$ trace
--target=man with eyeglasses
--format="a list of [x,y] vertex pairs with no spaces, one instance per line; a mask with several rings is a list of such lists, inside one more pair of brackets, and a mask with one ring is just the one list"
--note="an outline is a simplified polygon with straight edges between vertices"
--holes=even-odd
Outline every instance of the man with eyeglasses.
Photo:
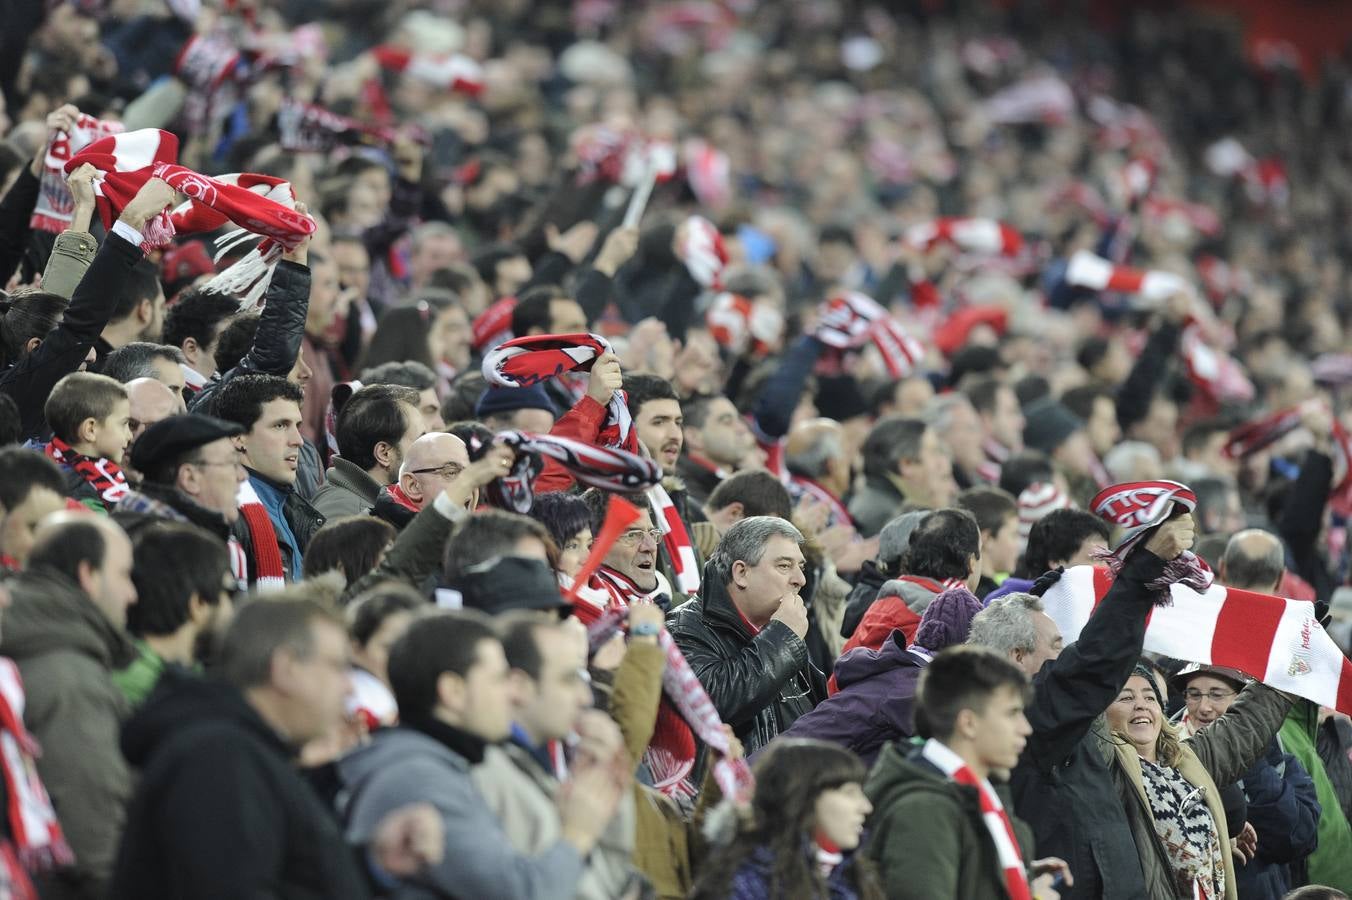
[[[425,434],[412,443],[400,468],[396,482],[383,488],[377,497],[372,512],[401,530],[409,523],[416,514],[459,478],[470,465],[468,451],[463,441],[455,435],[438,432]],[[466,508],[473,510],[478,504],[477,487],[470,495]]]
[[[1279,739],[1274,737],[1266,750],[1241,777],[1235,786],[1243,794],[1247,807],[1247,820],[1236,846],[1245,855],[1244,865],[1235,867],[1237,891],[1240,897],[1278,898],[1304,883],[1305,860],[1317,845],[1321,807],[1312,778],[1296,757],[1282,750]],[[1250,679],[1237,669],[1195,663],[1189,664],[1171,679],[1171,686],[1182,694],[1187,704],[1175,720],[1186,738],[1214,725],[1225,716],[1240,691]]]
[[[240,455],[231,439],[244,432],[240,425],[202,415],[191,414],[168,417],[146,428],[129,451],[130,464],[144,476],[139,489],[125,496],[112,513],[115,520],[131,533],[156,521],[166,520],[194,524],[230,544],[231,526],[239,516],[236,498],[239,484],[247,478]],[[232,564],[235,575],[243,577],[242,567]],[[232,563],[239,554],[232,551]]]
[[[636,505],[640,515],[611,547],[595,576],[611,597],[611,607],[625,609],[639,602],[656,602],[665,609],[670,605],[673,595],[671,584],[660,570],[658,554],[663,534],[653,521],[649,506]],[[592,515],[592,534],[598,534],[605,519],[609,493],[592,488],[582,495]],[[582,599],[592,599],[589,594]]]

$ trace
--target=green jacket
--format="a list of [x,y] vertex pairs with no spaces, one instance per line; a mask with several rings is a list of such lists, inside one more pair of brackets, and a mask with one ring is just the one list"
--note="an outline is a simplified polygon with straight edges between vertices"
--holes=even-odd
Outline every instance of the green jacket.
[[1352,829],[1343,813],[1339,797],[1316,750],[1315,734],[1318,723],[1318,708],[1310,701],[1300,701],[1293,707],[1277,735],[1283,751],[1296,757],[1311,775],[1322,812],[1318,824],[1318,848],[1307,858],[1308,883],[1330,886],[1347,893],[1352,891]]
[[[982,819],[977,789],[952,782],[908,745],[893,743],[883,748],[864,788],[874,808],[867,851],[877,863],[889,900],[995,900],[1009,896],[996,848]],[[1026,865],[1032,860],[1033,836],[1026,824],[1012,814],[1012,803],[1006,786],[997,784],[996,791],[1009,814]]]
[[113,682],[123,694],[132,708],[139,707],[155,688],[165,667],[165,661],[145,641],[133,640],[137,651],[137,657],[125,668],[113,673],[112,678]]

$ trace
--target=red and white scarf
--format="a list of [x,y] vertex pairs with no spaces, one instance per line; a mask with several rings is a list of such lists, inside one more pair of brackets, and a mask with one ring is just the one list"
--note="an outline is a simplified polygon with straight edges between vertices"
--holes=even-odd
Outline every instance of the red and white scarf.
[[[530,387],[567,373],[589,371],[598,357],[613,350],[605,337],[592,333],[518,337],[498,345],[484,355],[481,372],[490,384],[506,387]],[[607,407],[607,417],[601,428],[600,441],[635,455],[639,451],[638,440],[623,392],[616,390],[612,395]]]
[[663,533],[663,542],[673,567],[676,582],[675,587],[683,593],[692,594],[699,590],[701,578],[692,542],[682,519],[668,493],[659,482],[648,489],[646,493],[653,512],[653,518]]
[[[567,469],[579,483],[610,492],[629,493],[641,491],[659,483],[662,477],[661,469],[653,460],[613,447],[600,446],[554,435],[532,435],[517,431],[507,431],[496,434],[494,444],[506,444],[516,452],[516,458],[508,474],[490,483],[485,489],[490,505],[524,514],[530,510],[534,497],[534,482],[543,469],[542,457],[549,457]],[[480,458],[491,446],[472,437],[468,448],[472,461]]]
[[267,510],[250,482],[246,480],[240,483],[237,493],[237,501],[240,512],[252,539],[255,567],[255,589],[260,593],[279,590],[285,586],[286,572],[276,531]]
[[[73,863],[74,856],[66,840],[46,790],[38,775],[34,759],[41,756],[41,748],[23,724],[25,693],[17,665],[11,659],[0,657],[0,767],[3,771],[7,804],[7,819],[19,860],[29,869],[39,870]],[[10,870],[12,886],[27,884],[27,875]],[[13,896],[25,896],[15,891]]]
[[[1213,585],[1202,592],[1178,583],[1170,585],[1171,605],[1154,607],[1148,616],[1143,649],[1179,660],[1237,669],[1269,685],[1345,713],[1352,713],[1352,665],[1317,621],[1313,603]],[[1067,645],[1075,640],[1113,583],[1113,574],[1105,567],[1079,566],[1067,569],[1041,599],[1048,615],[1056,622]]]
[[976,218],[945,217],[929,222],[913,226],[906,231],[904,238],[908,244],[919,248],[928,249],[939,243],[946,243],[966,252],[992,255],[1015,256],[1022,251],[1024,244],[1022,235],[1012,226],[994,219]]
[[[1222,453],[1233,459],[1240,459],[1264,449],[1298,428],[1305,405],[1301,404],[1243,423],[1230,432]],[[1352,511],[1352,437],[1335,416],[1332,429],[1333,472],[1330,502],[1336,512],[1345,515]]]
[[706,314],[706,325],[716,341],[737,357],[749,352],[755,357],[764,357],[781,344],[785,329],[785,322],[782,313],[770,303],[758,303],[749,298],[728,292],[723,292],[717,295]]
[[931,738],[922,746],[922,756],[954,782],[977,789],[981,816],[996,850],[1006,883],[1006,889],[1011,900],[1033,900],[1020,847],[1010,819],[993,787],[987,779],[979,778],[953,750]]
[[314,152],[327,153],[344,144],[371,144],[384,148],[391,147],[399,137],[397,129],[389,126],[369,125],[348,117],[337,114],[321,106],[287,98],[282,101],[277,118],[280,147],[289,152]]
[[[202,285],[202,289],[240,299],[242,309],[249,309],[260,304],[285,249],[280,242],[271,238],[265,238],[244,256]],[[293,188],[288,182],[271,176],[246,173],[234,173],[214,177],[218,183],[235,186],[295,213],[295,197]],[[226,213],[190,199],[171,212],[171,220],[177,233],[202,233],[215,231],[232,222]],[[245,226],[221,236],[217,241],[216,263],[241,244],[253,239],[255,235]]]
[[818,321],[813,335],[829,347],[841,352],[860,348],[871,340],[879,351],[891,377],[902,378],[909,376],[923,360],[925,351],[923,344],[905,332],[883,307],[871,298],[859,292],[843,291],[826,300],[818,309]]
[[714,224],[701,216],[691,216],[685,222],[681,239],[676,248],[676,255],[685,265],[692,278],[703,287],[716,291],[722,290],[722,277],[729,260],[723,237]]
[[[1150,537],[1156,529],[1175,514],[1177,508],[1191,513],[1196,507],[1196,494],[1184,484],[1168,480],[1118,483],[1099,491],[1090,503],[1090,510],[1107,521],[1124,529],[1118,545],[1103,560],[1116,573],[1135,547]],[[1168,585],[1176,582],[1200,591],[1209,588],[1215,578],[1208,564],[1189,550],[1167,564],[1162,579],[1151,586],[1162,595],[1163,603],[1168,601]]]
[[[143,129],[96,140],[65,164],[67,174],[87,162],[99,171],[94,181],[97,209],[107,229],[150,177],[160,178],[190,199],[171,214],[165,211],[142,227],[143,249],[150,250],[167,245],[181,224],[185,231],[230,221],[250,232],[271,238],[285,249],[293,248],[317,229],[314,220],[240,184],[205,176],[177,164],[178,139],[168,131]],[[265,176],[250,176],[255,186],[268,183],[273,186],[285,183]]]
[[65,164],[77,153],[90,144],[104,137],[120,133],[125,129],[120,122],[100,120],[87,114],[81,114],[70,131],[57,133],[48,144],[40,180],[40,192],[29,224],[32,229],[58,234],[68,228],[73,217],[74,200],[65,182]]
[[1254,399],[1256,392],[1255,386],[1245,373],[1243,368],[1229,353],[1216,349],[1207,342],[1199,325],[1193,324],[1185,328],[1181,338],[1180,348],[1190,381],[1209,399],[1218,404],[1246,404]]
[[1068,284],[1098,291],[1107,291],[1139,295],[1147,300],[1160,301],[1180,292],[1188,292],[1192,289],[1185,279],[1172,273],[1154,270],[1143,270],[1117,265],[1089,251],[1081,250],[1072,255],[1066,270],[1065,279]]
[[45,449],[45,455],[58,464],[71,469],[80,475],[94,490],[105,507],[110,510],[130,492],[130,487],[122,470],[118,464],[105,458],[93,458],[77,453],[64,440],[54,437]]
[[472,58],[459,54],[432,55],[415,53],[410,50],[390,45],[380,45],[372,49],[373,58],[382,68],[408,75],[434,86],[473,97],[481,94],[485,85],[485,74],[482,66]]

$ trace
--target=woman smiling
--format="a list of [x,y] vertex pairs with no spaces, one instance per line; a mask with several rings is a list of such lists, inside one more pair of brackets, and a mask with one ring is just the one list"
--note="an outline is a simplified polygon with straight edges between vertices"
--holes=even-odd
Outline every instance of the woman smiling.
[[1284,694],[1256,682],[1244,688],[1226,714],[1192,737],[1181,738],[1176,728],[1164,719],[1162,679],[1149,663],[1142,660],[1107,713],[1108,726],[1114,737],[1112,769],[1140,855],[1150,900],[1171,900],[1178,897],[1236,900],[1237,894],[1227,822],[1217,785],[1233,784],[1263,754],[1293,702]]

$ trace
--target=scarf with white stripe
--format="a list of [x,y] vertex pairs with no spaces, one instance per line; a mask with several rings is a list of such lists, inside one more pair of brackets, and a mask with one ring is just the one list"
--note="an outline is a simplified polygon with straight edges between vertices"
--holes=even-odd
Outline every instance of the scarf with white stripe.
[[276,531],[267,510],[250,481],[246,480],[239,484],[236,500],[242,517],[251,536],[255,565],[255,589],[260,593],[279,590],[285,586],[286,572]]
[[913,226],[907,230],[904,237],[907,243],[913,246],[928,249],[939,243],[947,243],[965,252],[995,255],[1013,256],[1019,254],[1023,247],[1023,237],[1015,228],[998,220],[982,218],[943,217],[932,221]]
[[827,346],[841,352],[860,348],[871,341],[878,350],[892,378],[906,378],[922,363],[926,348],[902,328],[881,305],[866,295],[853,291],[843,291],[829,298],[817,310],[818,321],[813,335]]
[[1011,900],[1031,900],[1031,894],[1020,848],[1010,820],[996,792],[988,780],[979,778],[953,750],[931,738],[922,748],[922,756],[956,783],[973,787],[977,789],[982,817],[997,852],[1005,877],[1008,894]]
[[42,869],[57,865],[68,865],[75,860],[39,775],[33,759],[41,755],[41,749],[23,723],[25,694],[18,666],[8,658],[0,658],[0,770],[3,774],[7,798],[7,821],[19,859],[29,868]]
[[[1237,669],[1271,686],[1352,715],[1352,665],[1319,623],[1312,603],[1215,585],[1202,592],[1178,583],[1170,587],[1171,604],[1152,608],[1146,623],[1144,650],[1180,660]],[[1113,576],[1104,567],[1078,566],[1068,569],[1042,597],[1046,613],[1056,622],[1067,645],[1075,640],[1112,584]]]

